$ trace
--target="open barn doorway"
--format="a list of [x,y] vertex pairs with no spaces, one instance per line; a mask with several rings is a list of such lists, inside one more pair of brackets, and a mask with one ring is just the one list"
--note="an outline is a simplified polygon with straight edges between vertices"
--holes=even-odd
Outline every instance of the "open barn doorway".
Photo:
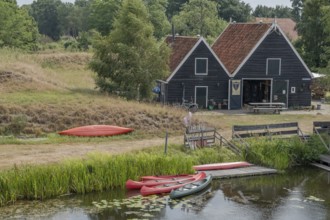
[[271,96],[271,80],[267,79],[268,80],[262,79],[263,80],[257,79],[243,79],[243,105],[252,102],[270,102]]

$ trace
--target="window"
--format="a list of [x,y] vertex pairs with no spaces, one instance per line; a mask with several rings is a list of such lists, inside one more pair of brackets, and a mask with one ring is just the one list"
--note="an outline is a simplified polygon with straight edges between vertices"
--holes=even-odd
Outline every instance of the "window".
[[291,87],[291,93],[296,93],[296,87]]
[[268,58],[267,61],[267,70],[266,75],[281,75],[281,59],[279,58]]
[[206,58],[196,58],[195,61],[195,75],[207,75],[208,73],[208,59]]

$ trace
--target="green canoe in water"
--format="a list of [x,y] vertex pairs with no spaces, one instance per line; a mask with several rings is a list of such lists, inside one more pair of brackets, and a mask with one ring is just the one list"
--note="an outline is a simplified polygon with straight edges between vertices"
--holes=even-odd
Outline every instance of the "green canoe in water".
[[170,196],[171,199],[174,199],[179,198],[193,194],[201,191],[207,187],[211,182],[212,181],[212,177],[213,176],[209,175],[208,176],[201,180],[196,181],[185,185],[177,189],[171,191]]

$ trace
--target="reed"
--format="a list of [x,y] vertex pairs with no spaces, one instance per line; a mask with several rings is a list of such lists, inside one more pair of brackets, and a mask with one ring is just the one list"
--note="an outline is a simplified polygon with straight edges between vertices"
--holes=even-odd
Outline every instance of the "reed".
[[253,163],[267,166],[282,170],[292,167],[296,165],[305,165],[318,158],[321,153],[325,153],[326,149],[322,145],[318,137],[313,136],[306,142],[302,142],[298,137],[287,139],[273,139],[271,140],[267,138],[254,138],[249,140],[250,149],[245,149],[245,159]]
[[233,160],[231,153],[225,149],[207,149],[190,153],[185,153],[180,146],[169,146],[171,150],[168,155],[164,155],[161,147],[157,147],[152,150],[135,152],[119,155],[102,154],[98,153],[89,154],[86,159],[67,160],[58,164],[18,167],[0,173],[0,206],[13,203],[17,200],[22,199],[26,199],[31,200],[36,199],[41,200],[62,195],[74,193],[84,194],[90,192],[108,190],[119,187],[123,188],[127,179],[133,179],[137,180],[140,176],[147,175],[176,174],[189,173],[193,173],[193,165],[199,164],[201,161],[206,163],[215,162],[221,162],[227,159]]

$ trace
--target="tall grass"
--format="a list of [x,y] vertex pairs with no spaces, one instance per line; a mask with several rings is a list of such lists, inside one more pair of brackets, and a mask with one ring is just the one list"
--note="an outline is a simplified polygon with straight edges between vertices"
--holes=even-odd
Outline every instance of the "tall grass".
[[73,193],[85,194],[90,192],[107,190],[119,187],[123,188],[127,179],[139,179],[139,177],[144,175],[193,173],[193,165],[200,164],[200,161],[209,163],[214,162],[221,162],[227,159],[234,160],[236,157],[226,149],[209,149],[187,154],[182,151],[180,147],[176,146],[170,146],[171,150],[167,156],[163,154],[162,148],[157,148],[150,150],[113,156],[106,154],[90,154],[87,159],[81,160],[69,160],[58,164],[18,167],[0,173],[0,206],[12,203],[19,199],[39,199],[41,200],[57,196]]
[[287,139],[273,139],[271,140],[267,138],[255,138],[248,140],[250,147],[245,149],[246,160],[253,163],[267,166],[282,170],[292,167],[296,165],[305,165],[318,158],[321,153],[325,153],[327,151],[317,136],[313,136],[306,142],[302,142],[298,137]]

